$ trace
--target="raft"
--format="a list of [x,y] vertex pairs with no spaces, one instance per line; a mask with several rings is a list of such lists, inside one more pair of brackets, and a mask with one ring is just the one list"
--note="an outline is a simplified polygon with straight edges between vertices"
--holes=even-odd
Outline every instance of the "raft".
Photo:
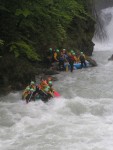
[[28,102],[33,101],[42,100],[44,102],[48,102],[51,98],[58,97],[60,97],[60,94],[56,91],[54,92],[54,96],[53,97],[49,94],[48,94],[41,90],[37,89],[34,93],[31,93],[27,95],[25,101],[26,99],[26,103],[30,103]]
[[[81,63],[80,62],[78,63],[74,63],[73,65],[74,69],[81,69]],[[70,70],[70,64],[69,63],[65,63],[65,65],[64,63],[65,69],[67,65]],[[89,62],[87,60],[86,63],[87,67],[90,67],[91,66]],[[83,67],[84,68],[85,68],[84,64]]]

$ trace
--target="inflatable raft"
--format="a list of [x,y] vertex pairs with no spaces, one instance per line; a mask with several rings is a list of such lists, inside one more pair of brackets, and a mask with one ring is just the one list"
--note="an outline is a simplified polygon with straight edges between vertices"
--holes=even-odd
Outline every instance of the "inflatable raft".
[[[74,63],[73,65],[74,69],[81,69],[81,63]],[[66,69],[67,66],[70,70],[70,64],[68,63],[65,63],[64,65]],[[87,60],[86,63],[87,67],[90,67],[91,66],[89,62]],[[84,64],[83,67],[85,68]]]
[[44,102],[48,102],[51,98],[58,97],[60,97],[60,94],[56,91],[55,91],[53,96],[51,96],[51,95],[46,93],[43,91],[38,89],[38,91],[37,89],[34,93],[30,93],[27,95],[25,101],[26,99],[26,103],[30,103],[28,102],[33,101],[42,100]]

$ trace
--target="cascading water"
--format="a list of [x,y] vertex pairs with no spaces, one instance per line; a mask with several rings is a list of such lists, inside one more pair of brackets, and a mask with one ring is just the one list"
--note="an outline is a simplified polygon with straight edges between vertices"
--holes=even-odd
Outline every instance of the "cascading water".
[[[96,6],[95,10],[97,11],[96,14],[96,18],[97,22],[96,27],[95,35],[93,39],[93,41],[95,44],[94,50],[99,51],[112,50],[113,52],[113,7],[112,7],[106,8],[99,11],[98,12],[99,7],[98,9],[99,6],[96,5],[95,8]],[[103,6],[104,7],[108,4],[109,4],[109,3],[108,3],[104,3],[108,1],[104,0],[102,1],[104,1]],[[113,6],[113,3],[111,0],[110,0],[110,5],[111,3],[112,5],[110,6]]]
[[62,72],[56,77],[60,80],[53,84],[55,88],[61,93],[62,97],[58,99],[54,99],[46,104],[41,101],[32,102],[27,105],[21,99],[21,93],[11,93],[7,96],[1,97],[0,106],[0,149],[3,150],[60,150],[98,150],[113,150],[113,91],[112,93],[113,85],[112,79],[113,71],[112,62],[107,62],[107,58],[111,52],[94,52],[95,59],[98,61],[99,66],[94,68],[90,68],[79,70],[75,70],[73,73],[69,72]]
[[[113,66],[113,62],[108,62],[108,58],[112,53],[112,51],[107,51],[108,47],[107,46],[104,52],[100,51],[94,51],[93,56],[98,63],[98,67],[76,70],[72,73],[70,72],[62,72],[56,77],[60,80],[54,83],[54,87],[59,91],[62,96],[58,99],[54,99],[47,103],[46,104],[41,101],[32,102],[27,105],[21,99],[21,93],[17,92],[15,93],[11,93],[8,95],[0,98],[0,150],[113,150]],[[109,44],[113,40],[110,38],[112,35],[110,31],[112,23],[112,17],[110,16],[109,22],[105,26],[107,34],[109,38]],[[111,15],[112,8],[108,8],[101,12],[106,15],[109,11]],[[97,42],[94,48],[100,50],[100,45],[98,48]]]

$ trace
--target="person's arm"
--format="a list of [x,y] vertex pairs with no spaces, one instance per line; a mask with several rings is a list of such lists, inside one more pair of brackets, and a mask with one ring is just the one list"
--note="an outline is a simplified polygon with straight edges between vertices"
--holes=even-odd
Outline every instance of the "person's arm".
[[58,61],[57,57],[57,53],[54,53],[54,58],[57,62]]
[[86,57],[84,53],[83,57],[84,55],[84,57],[86,61]]
[[77,59],[75,55],[74,57],[74,61],[77,62]]

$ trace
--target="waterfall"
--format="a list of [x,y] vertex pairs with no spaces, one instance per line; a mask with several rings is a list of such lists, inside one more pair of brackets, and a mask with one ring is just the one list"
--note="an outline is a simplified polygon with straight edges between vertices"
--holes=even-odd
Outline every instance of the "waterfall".
[[93,13],[95,17],[96,21],[95,29],[95,33],[92,41],[94,41],[92,42],[96,44],[95,45],[94,50],[113,50],[113,41],[112,43],[113,35],[113,27],[112,29],[113,23],[113,1],[109,0],[102,0],[97,2],[97,0],[94,1],[94,6]]

